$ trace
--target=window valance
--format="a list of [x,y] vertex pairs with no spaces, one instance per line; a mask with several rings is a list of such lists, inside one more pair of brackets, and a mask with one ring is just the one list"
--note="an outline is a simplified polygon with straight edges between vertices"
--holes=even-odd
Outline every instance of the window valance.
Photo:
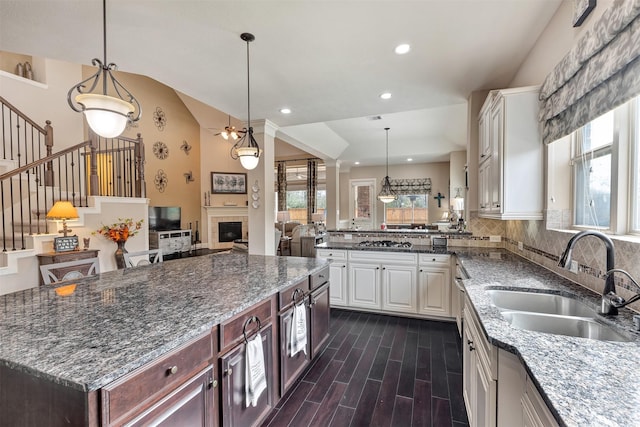
[[390,179],[391,189],[398,195],[431,194],[431,178],[420,178],[418,179]]
[[640,0],[617,0],[584,35],[547,77],[541,88],[540,95],[541,104],[540,119],[543,123],[543,142],[549,143],[569,134],[592,120],[629,100],[640,93]]

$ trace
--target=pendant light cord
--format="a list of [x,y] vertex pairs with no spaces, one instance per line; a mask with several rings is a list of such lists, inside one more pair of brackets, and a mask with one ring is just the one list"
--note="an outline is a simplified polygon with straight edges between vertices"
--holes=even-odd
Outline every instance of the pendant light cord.
[[387,178],[389,176],[388,171],[388,132],[390,128],[385,128],[386,134],[386,174]]
[[106,0],[103,0],[103,94],[107,96],[107,73],[108,69],[107,56],[107,42],[106,19]]
[[247,125],[248,129],[251,128],[250,109],[250,73],[249,44],[251,40],[246,40],[247,50],[247,97],[248,113],[247,118],[248,116],[248,121]]

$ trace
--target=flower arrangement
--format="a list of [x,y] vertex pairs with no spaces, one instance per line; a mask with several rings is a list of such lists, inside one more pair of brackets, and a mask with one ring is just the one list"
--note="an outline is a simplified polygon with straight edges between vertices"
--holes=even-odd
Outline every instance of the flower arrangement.
[[118,222],[110,225],[104,225],[92,234],[99,234],[112,241],[117,243],[120,242],[126,242],[128,238],[136,235],[142,227],[143,220],[134,222],[131,218],[121,219],[123,218],[118,218]]

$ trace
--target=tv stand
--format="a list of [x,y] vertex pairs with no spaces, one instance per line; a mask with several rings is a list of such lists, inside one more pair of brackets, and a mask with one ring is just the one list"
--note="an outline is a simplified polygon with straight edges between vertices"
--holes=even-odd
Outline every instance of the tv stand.
[[191,230],[171,230],[167,231],[149,231],[149,249],[161,249],[164,255],[169,255],[177,253],[187,252],[191,251],[191,247],[192,237]]

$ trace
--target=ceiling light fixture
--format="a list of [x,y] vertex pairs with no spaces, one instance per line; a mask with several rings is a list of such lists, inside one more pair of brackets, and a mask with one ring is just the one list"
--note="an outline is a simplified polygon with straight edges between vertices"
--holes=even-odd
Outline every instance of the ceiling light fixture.
[[226,140],[227,140],[231,137],[233,140],[237,140],[239,138],[239,134],[244,133],[244,131],[240,130],[241,131],[236,130],[235,126],[232,126],[231,123],[230,118],[230,114],[228,118],[229,122],[227,126],[225,126],[224,131],[223,131],[215,135],[220,135]]
[[[111,72],[117,70],[117,64],[107,62],[106,21],[106,0],[103,0],[103,62],[96,58],[92,59],[92,65],[99,67],[96,73],[71,88],[68,93],[68,103],[74,111],[84,113],[88,124],[95,133],[105,138],[113,138],[119,136],[124,130],[128,123],[138,121],[141,116],[141,106],[135,98],[115,77]],[[102,93],[92,93],[99,83],[102,79]],[[72,99],[72,94],[75,90],[78,94]],[[108,95],[109,91],[118,97]],[[111,82],[112,89],[107,88]]]
[[409,52],[410,50],[410,45],[408,44],[399,44],[395,49],[395,53],[399,55],[405,54]]
[[392,202],[397,199],[397,195],[393,190],[391,186],[388,170],[388,132],[390,128],[385,128],[386,134],[386,175],[383,181],[381,190],[377,197],[379,201],[386,204]]
[[392,96],[393,95],[389,92],[386,92],[381,94],[380,93],[379,97],[384,100],[387,100],[391,98]]
[[282,114],[289,114],[291,113],[291,109],[287,108],[284,108],[280,109],[280,111]]
[[231,150],[231,157],[235,160],[240,159],[241,164],[245,169],[250,170],[254,169],[258,165],[261,152],[258,144],[253,136],[253,129],[251,125],[250,112],[250,82],[249,43],[255,40],[254,34],[246,33],[242,33],[240,37],[246,42],[247,54],[247,106],[248,110],[247,119],[247,128],[243,129],[244,134],[240,140],[235,143]]
[[408,163],[409,162],[412,162],[413,160],[413,158],[407,158]]
[[355,165],[359,165],[361,163],[359,161],[355,161],[354,163]]

